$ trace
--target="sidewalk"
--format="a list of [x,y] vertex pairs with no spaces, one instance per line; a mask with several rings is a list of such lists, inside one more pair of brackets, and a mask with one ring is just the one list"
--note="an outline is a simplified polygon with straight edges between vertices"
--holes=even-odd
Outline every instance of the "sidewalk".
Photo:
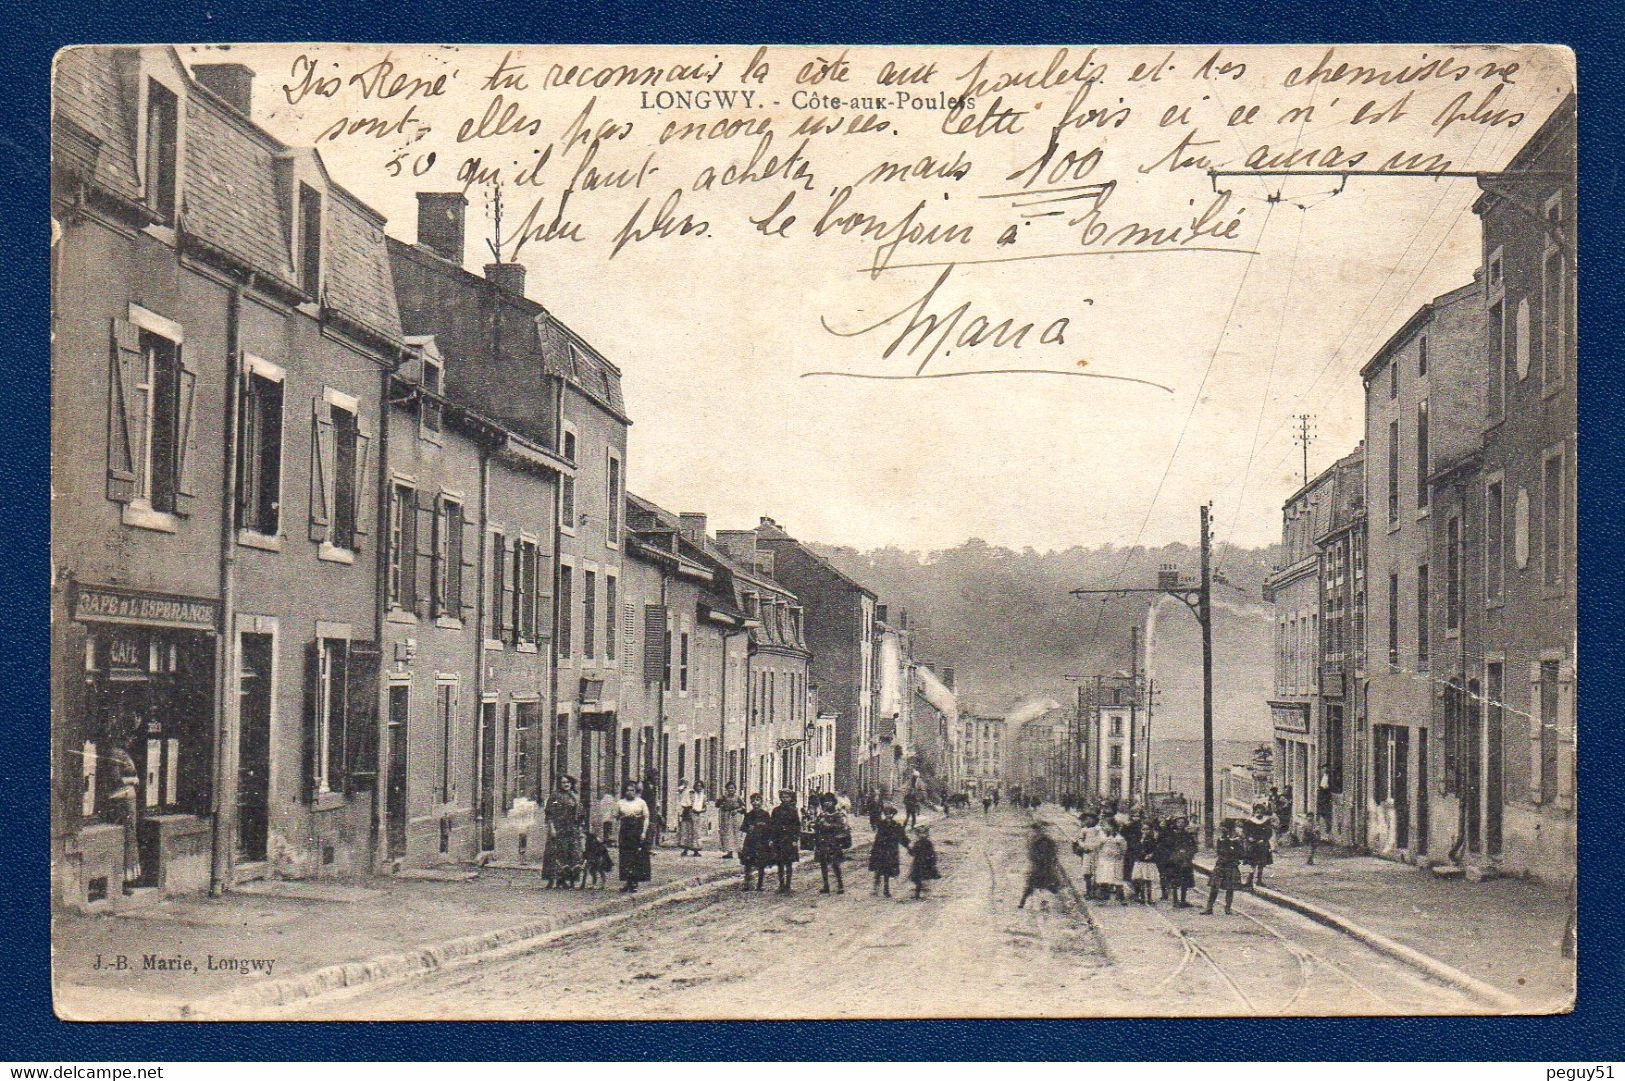
[[[551,920],[574,923],[620,911],[704,879],[720,879],[743,874],[737,858],[724,860],[714,849],[698,857],[679,857],[676,848],[659,848],[652,856],[652,879],[631,896],[621,894],[614,871],[604,891],[547,890],[538,869],[484,868],[462,882],[363,876],[302,882],[255,883],[219,898],[177,898],[124,912],[90,916],[58,912],[53,915],[53,979],[58,1016],[79,1020],[175,1017],[183,1004],[243,990],[258,981],[281,980],[334,965],[355,962]],[[868,823],[854,820],[855,841],[868,842]],[[476,869],[458,865],[445,871],[467,875]]]
[[1477,883],[1437,877],[1426,869],[1369,856],[1317,852],[1315,865],[1306,866],[1307,847],[1281,848],[1264,876],[1267,888],[1314,905],[1446,963],[1509,994],[1535,1011],[1567,1009],[1574,997],[1575,959],[1561,956],[1560,946],[1568,916],[1565,892],[1532,879],[1503,878]]

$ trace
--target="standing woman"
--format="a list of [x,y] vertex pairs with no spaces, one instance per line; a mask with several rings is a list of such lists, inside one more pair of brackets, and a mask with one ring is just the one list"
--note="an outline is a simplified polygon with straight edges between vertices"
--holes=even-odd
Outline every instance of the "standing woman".
[[882,806],[882,811],[873,836],[868,865],[874,877],[873,891],[890,898],[890,881],[900,873],[900,850],[909,847],[906,832],[895,816],[895,808],[888,804]]
[[774,861],[777,866],[779,885],[778,892],[784,894],[792,892],[793,867],[800,857],[801,816],[797,807],[795,792],[791,789],[782,789],[780,793],[780,803],[771,811],[770,822],[772,832]]
[[1272,863],[1271,838],[1273,823],[1264,803],[1254,805],[1253,816],[1243,823],[1245,843],[1245,861],[1252,869],[1249,885],[1263,886],[1263,869]]
[[649,806],[639,794],[638,785],[630,781],[624,786],[622,797],[616,804],[615,818],[617,824],[620,876],[623,882],[622,892],[635,892],[638,883],[650,880],[650,848],[654,827]]
[[132,724],[114,733],[111,743],[109,770],[111,782],[108,803],[111,820],[123,828],[123,879],[121,889],[124,894],[134,893],[143,877],[140,857],[139,834],[140,801],[139,797],[140,775],[129,747],[138,737],[139,725]]
[[740,858],[744,868],[744,882],[742,888],[748,891],[751,887],[751,877],[753,870],[756,877],[756,891],[762,891],[766,867],[773,862],[773,846],[771,814],[762,807],[763,799],[759,792],[750,796],[750,809],[744,813],[742,820],[743,840],[740,849]]
[[730,783],[726,785],[724,795],[717,801],[719,836],[719,842],[724,859],[732,859],[739,846],[739,817],[743,809],[743,805],[737,794],[736,784]]
[[544,806],[544,818],[549,831],[543,854],[543,873],[549,888],[567,888],[575,883],[579,875],[582,859],[580,827],[581,819],[581,807],[576,795],[574,778],[564,774],[558,779],[555,789]]
[[820,865],[823,893],[830,893],[830,877],[833,870],[837,893],[844,893],[843,866],[846,851],[852,844],[851,832],[846,816],[839,811],[836,797],[826,792],[821,799],[821,809],[813,824],[815,857]]
[[681,850],[680,855],[692,855],[696,857],[700,856],[700,828],[701,818],[708,804],[703,781],[696,780],[686,797],[679,800],[680,814],[678,833],[678,843]]
[[1114,818],[1105,823],[1103,836],[1097,855],[1095,880],[1103,901],[1114,896],[1126,906],[1124,865],[1127,844]]
[[1099,851],[1104,841],[1105,833],[1100,824],[1098,816],[1093,813],[1085,813],[1081,820],[1083,828],[1081,838],[1075,844],[1075,851],[1082,857],[1085,888],[1083,896],[1087,899],[1093,899],[1096,895],[1096,877]]

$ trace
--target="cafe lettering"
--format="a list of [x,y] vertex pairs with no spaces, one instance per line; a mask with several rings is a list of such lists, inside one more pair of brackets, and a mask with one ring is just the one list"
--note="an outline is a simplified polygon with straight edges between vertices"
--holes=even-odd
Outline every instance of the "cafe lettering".
[[217,602],[210,600],[140,592],[104,587],[80,586],[76,594],[74,612],[77,619],[87,621],[134,623],[209,631],[215,629],[218,610]]

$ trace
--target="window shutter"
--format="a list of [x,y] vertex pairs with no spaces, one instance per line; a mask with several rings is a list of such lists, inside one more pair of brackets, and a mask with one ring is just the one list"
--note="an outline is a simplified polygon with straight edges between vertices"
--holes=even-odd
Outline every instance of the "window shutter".
[[392,490],[392,514],[400,515],[400,550],[396,555],[399,571],[399,586],[397,602],[401,609],[410,611],[416,608],[417,519],[415,497],[411,489],[402,489],[397,487]]
[[644,608],[644,630],[643,677],[646,683],[659,683],[663,681],[666,663],[667,615],[665,608],[659,605],[646,604]]
[[493,638],[507,643],[512,589],[508,574],[509,561],[507,538],[501,534],[488,534],[489,557],[491,580],[491,604],[493,619]]
[[348,652],[345,729],[345,772],[351,791],[370,789],[375,784],[378,773],[379,674],[381,663],[381,651],[378,643],[351,641]]
[[139,463],[135,450],[144,444],[145,409],[135,389],[144,379],[144,359],[141,352],[138,327],[126,320],[114,319],[111,323],[111,351],[109,377],[109,400],[107,470],[107,493],[109,499],[124,503],[132,502],[139,490]]
[[310,506],[309,536],[312,541],[325,541],[329,539],[333,500],[333,478],[335,442],[332,420],[323,397],[318,396],[313,399],[311,443]]
[[479,550],[477,540],[472,534],[474,524],[468,516],[466,507],[458,506],[459,521],[456,527],[461,529],[460,567],[450,568],[450,573],[457,575],[459,579],[458,599],[460,611],[452,613],[466,620],[471,616],[474,608],[474,590],[477,580],[475,559]]
[[196,389],[197,371],[186,363],[187,351],[177,346],[178,370],[178,390],[175,512],[183,516],[190,516],[196,499],[197,475],[200,471],[197,459]]
[[305,644],[305,678],[303,723],[305,748],[303,786],[304,797],[307,802],[315,799],[320,787],[319,769],[321,744],[318,717],[320,705],[320,641],[314,640]]
[[443,497],[438,496],[433,500],[431,526],[431,573],[430,578],[431,614],[435,619],[445,614],[448,594],[447,572],[448,537],[447,508]]
[[[370,518],[374,511],[373,478],[370,463],[371,434],[366,428],[362,417],[357,415],[355,462],[355,475],[353,479],[352,490],[355,503],[353,517],[355,537],[365,537],[370,531]],[[354,547],[360,548],[359,541]]]
[[1528,728],[1530,745],[1529,751],[1530,757],[1529,793],[1530,802],[1538,805],[1541,801],[1543,784],[1542,709],[1540,680],[1541,666],[1539,661],[1530,661],[1529,668]]
[[432,497],[425,497],[423,493],[416,493],[414,497],[414,567],[413,580],[414,584],[411,607],[420,618],[426,617],[430,610],[430,595],[432,588],[434,521],[435,509]]

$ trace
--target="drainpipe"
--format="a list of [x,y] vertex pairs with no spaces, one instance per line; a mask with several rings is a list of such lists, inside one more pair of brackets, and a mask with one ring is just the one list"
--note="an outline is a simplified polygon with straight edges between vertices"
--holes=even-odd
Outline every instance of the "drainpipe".
[[[558,487],[562,482],[562,473],[555,483],[555,497],[553,501],[553,538],[550,574],[552,586],[548,666],[549,686],[546,743],[548,750],[547,768],[550,774],[538,785],[538,802],[545,800],[551,778],[559,772],[560,764],[552,761],[559,700],[559,674],[558,670],[559,648],[558,637],[560,626],[558,606],[560,557],[563,538]],[[550,376],[554,388],[553,449],[562,457],[564,382],[561,376]]]
[[214,756],[210,877],[209,895],[221,896],[231,880],[235,821],[236,785],[231,767],[235,757],[230,741],[238,726],[239,698],[236,675],[235,629],[237,464],[239,431],[237,421],[241,375],[240,324],[244,285],[236,281],[228,292],[226,327],[226,380],[219,577],[221,604],[215,654],[215,706],[212,733]]
[[[741,635],[749,635],[748,627],[731,631],[725,631],[722,636],[722,653],[719,731],[719,743],[722,749],[724,763],[726,763],[729,748],[727,739],[728,677],[729,643],[735,638]],[[743,782],[747,775],[748,761],[742,761],[740,774],[735,783]],[[747,738],[749,718],[746,714]],[[748,793],[744,797],[748,807]]]
[[657,684],[656,701],[657,708],[653,755],[657,763],[660,793],[658,801],[662,832],[669,809],[667,796],[670,788],[665,751],[666,693],[666,674],[674,666],[675,658],[672,653],[676,642],[671,624],[671,615],[669,607],[669,573],[663,568],[661,572],[660,600],[666,637],[663,646],[665,650],[662,677]]
[[[475,772],[474,781],[474,798],[477,811],[484,808],[484,780],[488,772],[492,774],[491,781],[495,786],[494,764],[483,760],[485,743],[482,729],[485,717],[486,566],[485,550],[488,534],[489,463],[492,447],[481,439],[478,446],[479,466],[476,554],[476,606],[474,654],[476,664],[474,693],[476,704],[476,722],[473,727]],[[490,811],[492,822],[483,822],[481,813],[476,813],[476,852],[485,851],[483,843],[485,828],[495,831],[496,803],[494,797]],[[491,742],[494,754],[496,742],[494,734]],[[492,725],[497,723],[498,715],[492,717]]]

